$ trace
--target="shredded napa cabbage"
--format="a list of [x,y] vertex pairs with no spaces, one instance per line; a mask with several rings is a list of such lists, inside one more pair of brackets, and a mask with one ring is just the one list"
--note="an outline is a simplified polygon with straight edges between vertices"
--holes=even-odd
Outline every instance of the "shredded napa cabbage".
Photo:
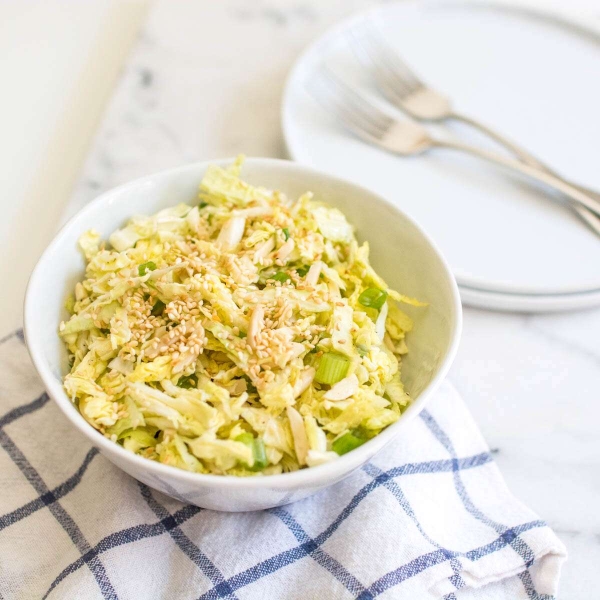
[[71,369],[64,381],[65,390],[88,422],[114,442],[141,456],[193,472],[243,476],[268,475],[315,466],[334,460],[393,424],[411,402],[400,377],[400,358],[408,351],[406,337],[413,327],[413,321],[397,303],[423,304],[391,289],[369,263],[369,246],[359,243],[343,213],[314,199],[309,192],[293,203],[281,193],[250,185],[240,179],[241,157],[230,168],[209,166],[202,181],[197,202],[164,209],[152,216],[136,216],[104,242],[96,231],[86,232],[79,241],[86,260],[86,274],[68,301],[69,319],[60,325],[60,334],[69,349]]

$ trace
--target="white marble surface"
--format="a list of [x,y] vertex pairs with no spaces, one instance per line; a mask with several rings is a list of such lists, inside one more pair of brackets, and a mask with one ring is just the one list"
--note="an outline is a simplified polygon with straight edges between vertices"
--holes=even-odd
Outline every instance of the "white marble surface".
[[0,338],[11,331],[22,318],[22,299],[30,272],[40,254],[54,235],[64,205],[78,176],[89,145],[117,79],[124,58],[144,17],[145,0],[87,0],[83,2],[68,0],[0,0],[0,80],[2,87],[0,102],[0,154],[2,193],[0,200],[0,256],[11,258],[0,262],[0,282],[12,292],[0,298]]
[[[332,23],[347,14],[374,4],[368,0],[339,2],[314,0],[238,0],[186,2],[161,0],[154,6],[99,130],[69,211],[73,211],[102,191],[133,178],[182,163],[243,153],[260,156],[285,156],[278,112],[287,70],[303,47]],[[569,549],[570,559],[564,569],[560,598],[569,599],[591,598],[597,594],[596,570],[600,554],[600,310],[567,314],[536,316],[491,313],[466,308],[463,340],[451,376],[476,418],[512,491],[553,526]]]

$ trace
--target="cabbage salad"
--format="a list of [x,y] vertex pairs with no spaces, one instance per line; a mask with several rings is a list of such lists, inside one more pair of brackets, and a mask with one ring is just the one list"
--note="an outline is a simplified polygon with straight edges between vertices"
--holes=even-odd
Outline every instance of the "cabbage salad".
[[407,351],[405,336],[413,324],[397,303],[421,304],[390,289],[369,264],[369,244],[358,245],[351,226],[340,211],[317,201],[308,192],[293,202],[281,193],[249,185],[239,178],[242,157],[227,169],[210,165],[201,182],[197,202],[165,209],[152,216],[137,216],[103,242],[95,231],[86,232],[79,241],[88,266],[67,305],[71,318],[60,324],[60,335],[69,349],[71,371],[64,379],[64,388],[87,422],[115,443],[143,457],[194,472],[243,476],[276,474],[324,464],[358,447],[397,420],[410,401],[400,379],[400,359]]

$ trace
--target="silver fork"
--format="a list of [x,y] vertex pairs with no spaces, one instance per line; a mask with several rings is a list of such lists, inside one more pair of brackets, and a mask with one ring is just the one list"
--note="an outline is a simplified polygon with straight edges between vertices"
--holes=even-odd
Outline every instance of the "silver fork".
[[354,90],[323,66],[308,82],[307,88],[313,97],[327,109],[334,113],[346,128],[365,141],[393,153],[405,156],[416,155],[434,148],[444,148],[462,151],[528,176],[534,180],[547,185],[562,193],[578,204],[600,216],[600,202],[555,175],[542,171],[519,160],[452,140],[443,140],[432,137],[424,126],[408,119],[400,120],[373,104],[362,95]]
[[[436,122],[447,120],[459,121],[477,129],[504,147],[526,164],[559,178],[594,199],[600,201],[600,193],[572,183],[559,176],[556,171],[523,148],[482,123],[454,110],[448,98],[422,81],[402,60],[395,51],[385,42],[372,23],[349,31],[356,53],[365,65],[369,67],[380,89],[389,101],[414,119],[421,121]],[[572,206],[576,213],[600,236],[600,219],[583,206]]]

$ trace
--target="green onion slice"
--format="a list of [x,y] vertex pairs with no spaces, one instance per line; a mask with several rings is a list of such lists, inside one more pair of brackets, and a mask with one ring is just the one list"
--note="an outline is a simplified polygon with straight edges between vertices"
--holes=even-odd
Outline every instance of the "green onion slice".
[[282,271],[279,271],[269,278],[282,283],[284,283],[292,278],[288,274]]
[[260,438],[256,438],[254,441],[253,446],[254,464],[252,470],[258,471],[263,469],[268,466],[268,461],[263,440]]
[[321,360],[315,376],[315,380],[320,383],[325,384],[332,385],[343,379],[346,375],[349,367],[349,359],[340,354],[329,352],[323,356]]
[[239,435],[235,438],[235,441],[241,442],[247,445],[253,444],[254,438],[254,437],[251,433],[247,432],[246,432]]
[[360,294],[358,301],[361,305],[379,310],[382,308],[386,301],[388,295],[386,291],[375,288],[368,288]]
[[153,307],[151,311],[152,316],[157,316],[162,315],[163,312],[166,307],[165,303],[160,300],[157,300]]
[[143,429],[131,429],[124,432],[119,436],[119,440],[121,440],[125,449],[134,452],[139,452],[141,449],[155,446],[157,444],[157,440],[148,432]]
[[253,471],[258,471],[263,469],[268,466],[268,461],[263,440],[260,438],[255,438],[251,433],[247,432],[241,434],[235,438],[235,441],[239,441],[252,448],[254,461],[253,466],[248,468]]
[[140,265],[139,264],[138,270],[139,276],[144,276],[149,271],[153,271],[157,268],[156,264],[152,261],[149,261]]
[[287,228],[283,228],[282,231],[284,235],[286,241],[289,239],[290,235],[289,229]]
[[244,374],[243,379],[245,379],[247,383],[247,391],[249,394],[252,393],[257,393],[257,389],[254,385],[251,379],[246,375],[245,376]]
[[358,436],[351,432],[347,432],[339,438],[333,442],[332,447],[333,451],[340,455],[346,454],[346,453],[351,451],[365,443],[367,440],[364,438]]
[[198,384],[198,377],[194,374],[189,375],[181,377],[177,382],[177,386],[186,389],[196,389]]

